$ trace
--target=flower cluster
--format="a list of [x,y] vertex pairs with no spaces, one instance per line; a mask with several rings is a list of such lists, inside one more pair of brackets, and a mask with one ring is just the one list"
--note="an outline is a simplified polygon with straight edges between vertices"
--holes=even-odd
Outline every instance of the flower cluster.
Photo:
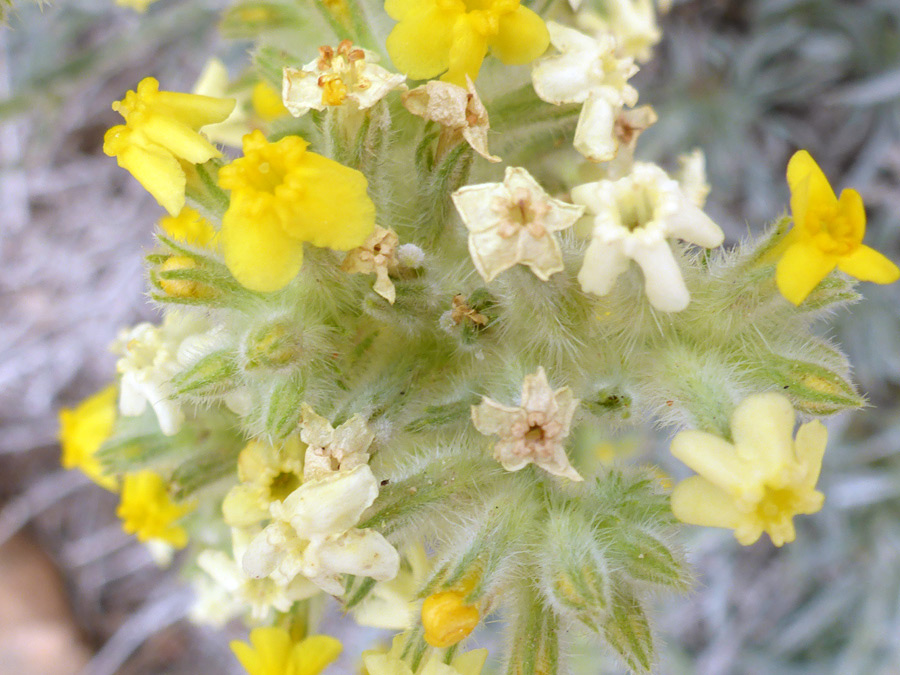
[[[463,643],[490,621],[506,622],[505,668],[520,675],[561,674],[578,626],[596,634],[632,672],[649,673],[655,660],[648,601],[656,591],[687,588],[691,577],[677,541],[683,523],[729,529],[743,546],[767,536],[779,547],[799,537],[797,516],[818,513],[826,497],[817,487],[828,433],[818,418],[794,428],[797,415],[819,417],[862,405],[846,358],[809,326],[855,298],[852,278],[890,284],[900,269],[863,243],[866,211],[855,190],[836,196],[810,154],[798,151],[786,168],[792,215],[733,247],[704,209],[711,187],[701,149],[656,164],[642,159],[641,134],[658,120],[654,108],[641,105],[632,79],[660,36],[650,0],[585,3],[526,3],[516,0],[323,0],[307,18],[300,7],[245,3],[229,11],[225,24],[256,41],[252,68],[230,79],[224,63],[211,59],[192,94],[164,91],[149,77],[113,106],[126,120],[108,131],[104,146],[163,206],[157,248],[147,254],[149,283],[163,320],[124,329],[111,348],[117,356],[117,383],[61,414],[62,461],[119,495],[122,526],[167,561],[176,547],[198,595],[191,617],[221,626],[238,617],[253,630],[232,651],[249,675],[318,675],[341,655],[341,643],[316,631],[326,602],[360,624],[400,631],[389,648],[367,650],[357,665],[370,675],[480,675],[489,655]],[[628,428],[671,428],[671,454],[697,473],[674,485],[624,453],[601,465],[597,456]]]

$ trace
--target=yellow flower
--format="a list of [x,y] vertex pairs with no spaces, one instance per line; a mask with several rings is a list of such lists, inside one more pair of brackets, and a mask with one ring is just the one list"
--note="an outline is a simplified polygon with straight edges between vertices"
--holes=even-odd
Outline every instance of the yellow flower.
[[338,640],[330,636],[316,635],[308,637],[298,642],[293,640],[287,630],[275,627],[263,627],[252,630],[250,634],[250,644],[238,641],[231,641],[230,647],[249,675],[318,675],[340,655],[343,647]]
[[883,255],[861,243],[865,232],[866,215],[860,194],[851,188],[843,190],[838,200],[824,174],[807,151],[801,150],[794,154],[788,165],[787,178],[791,193],[791,209],[793,214],[794,226],[780,247],[784,252],[776,267],[776,282],[781,293],[793,304],[799,305],[808,295],[835,267],[856,278],[881,284],[891,283],[900,278],[900,269]]
[[61,465],[66,468],[78,468],[99,485],[111,491],[116,491],[117,483],[115,477],[104,474],[103,468],[94,454],[111,434],[116,414],[116,401],[117,393],[115,385],[111,385],[81,402],[75,409],[64,409],[60,411],[60,440],[62,448]]
[[283,288],[296,276],[303,262],[303,243],[345,251],[361,246],[373,231],[375,224],[375,207],[366,192],[367,182],[362,173],[307,150],[308,143],[300,137],[289,136],[273,143],[268,142],[260,130],[244,136],[244,155],[219,171],[219,184],[232,192],[230,205],[223,218],[220,243],[226,265],[241,284],[254,291],[273,291]]
[[175,216],[166,216],[160,219],[158,223],[163,232],[174,240],[193,246],[201,248],[215,248],[213,241],[216,235],[216,230],[212,224],[192,208],[186,206]]
[[189,504],[176,504],[169,495],[166,483],[161,476],[149,470],[145,470],[126,475],[123,481],[120,504],[117,509],[117,515],[122,521],[123,529],[130,534],[135,534],[139,541],[146,542],[153,540],[165,542],[177,548],[182,548],[187,544],[188,538],[186,531],[174,523],[194,508]]
[[733,444],[711,434],[695,430],[683,431],[676,435],[671,446],[672,454],[700,474],[684,480],[675,487],[671,497],[672,510],[678,519],[690,524],[733,529],[737,540],[743,545],[753,544],[765,530],[776,547],[794,541],[795,533],[792,518],[799,514],[811,514],[820,510],[825,497],[815,489],[827,440],[827,429],[817,420],[801,425],[793,438],[794,411],[788,399],[777,392],[752,395],[737,406],[731,421]]
[[157,200],[173,217],[183,208],[186,177],[181,161],[193,164],[205,162],[222,154],[198,131],[205,125],[221,122],[229,116],[235,105],[235,99],[223,99],[176,92],[160,91],[156,78],[146,77],[139,83],[136,91],[127,92],[124,99],[113,103],[111,107],[125,118],[125,124],[115,126],[108,130],[104,138],[104,153],[116,157],[119,165],[129,171]]
[[543,54],[549,44],[549,34],[543,19],[530,9],[520,6],[520,0],[385,0],[385,11],[398,22],[387,39],[387,49],[396,67],[412,79],[431,79],[443,73],[442,80],[465,87],[467,74],[474,81],[489,49],[506,64],[526,64]]
[[263,120],[267,122],[289,114],[288,109],[283,105],[281,93],[264,81],[258,81],[253,89],[251,96],[251,102],[255,113]]
[[425,631],[424,638],[429,644],[436,647],[449,647],[456,644],[469,635],[479,623],[480,615],[477,607],[465,604],[464,599],[467,594],[451,590],[430,595],[424,600],[422,608],[422,623]]

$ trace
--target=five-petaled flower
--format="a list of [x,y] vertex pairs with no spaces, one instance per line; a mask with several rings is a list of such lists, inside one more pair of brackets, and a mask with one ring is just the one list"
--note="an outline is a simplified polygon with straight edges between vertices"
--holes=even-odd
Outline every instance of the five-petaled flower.
[[468,244],[473,263],[485,281],[490,282],[500,273],[519,263],[526,265],[542,280],[546,281],[551,275],[564,269],[559,243],[553,233],[571,227],[583,214],[583,207],[566,203],[548,196],[544,190],[524,168],[507,167],[503,183],[491,183],[465,186],[452,194],[452,199],[469,233]]
[[561,53],[540,60],[535,63],[532,73],[532,81],[538,97],[552,104],[583,103],[575,132],[574,147],[591,161],[606,161],[615,157],[619,142],[615,132],[616,120],[623,107],[636,105],[639,92],[627,82],[638,70],[632,58],[617,56],[615,39],[606,33],[594,39],[574,29],[550,21],[548,25],[552,45]]
[[793,304],[799,305],[809,294],[835,267],[849,275],[862,280],[883,284],[892,283],[900,277],[900,269],[886,257],[862,243],[866,221],[864,206],[859,193],[852,189],[843,190],[838,200],[826,177],[809,153],[802,149],[793,155],[787,168],[787,178],[791,193],[791,204],[794,226],[778,249],[784,252],[776,267],[776,282],[781,293]]
[[513,65],[526,64],[543,54],[549,44],[549,35],[543,19],[531,10],[520,5],[520,0],[481,0],[477,2],[462,0],[385,0],[385,11],[398,22],[387,39],[387,49],[396,67],[413,80],[432,79],[443,73],[442,80],[462,86],[466,85],[466,75],[475,80],[489,48],[503,63]]
[[128,533],[136,535],[140,542],[163,542],[176,548],[183,548],[188,543],[188,535],[184,528],[176,523],[194,508],[193,504],[177,504],[169,494],[167,482],[158,474],[148,469],[125,475],[123,480],[120,503],[115,514],[122,520],[123,529]]
[[671,497],[672,510],[677,518],[691,524],[732,529],[741,545],[752,545],[766,531],[776,547],[793,541],[796,535],[792,519],[797,514],[811,514],[820,510],[825,496],[815,490],[827,441],[827,429],[818,419],[802,425],[793,438],[795,415],[789,400],[780,393],[765,393],[750,396],[738,405],[731,419],[732,444],[713,434],[695,430],[682,431],[672,440],[671,453],[699,474],[683,481],[676,486]]
[[286,629],[278,627],[260,627],[252,630],[249,637],[250,644],[239,641],[231,641],[230,646],[235,655],[249,675],[320,675],[326,667],[335,661],[342,652],[342,644],[336,639],[326,635],[312,635],[299,640],[294,640]]
[[199,131],[203,126],[223,122],[230,115],[235,106],[235,100],[159,90],[159,83],[155,78],[147,77],[139,83],[136,91],[128,91],[124,99],[113,103],[111,107],[125,118],[125,124],[112,127],[105,133],[103,150],[107,155],[116,157],[119,165],[129,171],[173,217],[184,207],[186,178],[182,162],[198,165],[222,154]]
[[319,47],[320,57],[300,69],[284,67],[282,97],[285,105],[294,117],[302,116],[311,109],[321,110],[351,102],[360,110],[370,108],[392,91],[405,88],[405,75],[391,73],[375,63],[376,55],[353,45],[349,40],[344,40],[335,48],[328,46]]
[[116,477],[107,474],[95,454],[112,432],[116,415],[116,401],[117,393],[115,385],[111,385],[83,400],[75,409],[64,409],[59,412],[60,430],[59,434],[62,451],[61,463],[64,468],[78,468],[97,484],[109,490],[115,491],[118,487]]
[[636,163],[631,174],[614,181],[605,180],[581,185],[572,190],[572,200],[583,205],[595,216],[592,238],[578,278],[584,291],[602,296],[610,292],[618,276],[626,271],[629,259],[634,259],[643,270],[645,291],[650,302],[657,309],[669,312],[681,311],[689,305],[690,297],[668,239],[677,237],[707,248],[719,246],[725,238],[720,228],[682,193],[677,182],[671,179],[656,165]]
[[244,156],[219,170],[219,184],[231,192],[231,201],[223,219],[220,242],[226,265],[241,284],[254,291],[274,291],[283,288],[296,276],[302,266],[304,241],[317,246],[346,251],[362,245],[375,228],[375,208],[367,193],[367,182],[362,173],[307,150],[308,143],[298,136],[288,136],[274,143],[268,142],[260,130],[244,137]]
[[531,462],[552,474],[576,481],[584,480],[570,464],[565,451],[564,440],[569,435],[572,419],[579,403],[568,386],[554,391],[550,386],[542,366],[536,373],[525,377],[522,388],[521,403],[517,406],[506,406],[484,396],[482,402],[471,409],[471,418],[476,429],[483,434],[500,436],[493,448],[494,456],[507,471],[518,471]]

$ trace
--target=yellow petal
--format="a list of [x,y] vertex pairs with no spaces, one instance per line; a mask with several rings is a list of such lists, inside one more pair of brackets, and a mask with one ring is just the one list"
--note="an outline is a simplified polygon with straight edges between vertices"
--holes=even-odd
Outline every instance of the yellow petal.
[[449,53],[449,67],[447,72],[442,76],[441,80],[463,87],[467,86],[466,75],[474,81],[477,77],[486,54],[488,44],[486,38],[476,29],[474,17],[468,14],[458,18],[453,26],[452,35],[452,43]]
[[220,123],[229,117],[236,104],[236,99],[230,98],[220,98],[179,92],[161,91],[153,97],[153,108],[155,112],[172,117],[196,130],[209,124]]
[[741,461],[732,445],[717,436],[697,430],[680,431],[673,439],[670,448],[672,455],[700,474],[723,490],[734,493],[745,492],[744,479],[747,467]]
[[696,525],[734,529],[740,525],[742,518],[730,496],[724,491],[700,476],[693,476],[677,484],[671,495],[671,508],[676,518],[683,522]]
[[302,188],[304,196],[302,203],[296,205],[296,216],[283,224],[286,234],[299,240],[307,241],[316,246],[342,250],[348,250],[361,246],[374,230],[375,222],[375,208],[367,193],[367,181],[362,173],[316,153],[305,153],[302,163],[291,171],[291,176]]
[[862,281],[869,281],[881,284],[888,284],[897,281],[900,276],[900,270],[897,265],[880,253],[865,245],[860,245],[849,255],[840,259],[837,267],[842,271]]
[[135,145],[130,145],[117,155],[117,161],[120,166],[130,172],[170,215],[176,216],[184,206],[186,178],[184,171],[179,162],[169,153],[163,149],[152,146],[146,147]]
[[798,461],[806,470],[805,485],[810,488],[815,487],[818,479],[827,442],[827,428],[817,419],[800,426],[794,443],[795,455]]
[[220,235],[220,245],[226,265],[237,280],[245,287],[255,291],[264,292],[279,290],[289,283],[299,272],[303,261],[303,242],[288,236],[282,229],[276,217],[253,216],[243,208],[239,197],[233,197],[231,206],[225,214]]
[[793,443],[793,433],[795,414],[789,399],[782,394],[771,392],[749,396],[737,406],[732,417],[731,428],[737,452],[743,460],[756,466],[766,478],[774,478],[788,464],[794,460]]
[[776,270],[776,283],[783,296],[793,304],[799,305],[818,284],[833,270],[837,263],[837,259],[830,255],[825,254],[812,243],[801,241],[789,247],[777,265]]
[[203,163],[214,157],[221,156],[221,152],[199,133],[186,124],[172,117],[154,114],[147,116],[144,124],[140,125],[140,134],[135,137],[144,136],[153,143],[169,151],[175,156],[193,163]]
[[806,220],[808,204],[835,203],[837,199],[826,177],[810,154],[805,150],[800,150],[791,157],[787,170],[787,179],[791,192],[791,207],[795,225],[802,227]]
[[529,63],[544,53],[549,45],[549,32],[542,18],[530,9],[520,6],[517,10],[511,13],[501,16],[499,20],[499,33],[489,42],[492,51],[503,63],[513,65]]
[[423,4],[420,0],[385,0],[384,7],[386,13],[393,19],[397,21],[401,21],[412,11]]
[[851,233],[849,234],[849,238],[858,243],[862,242],[865,233],[866,219],[865,209],[862,198],[856,190],[850,189],[844,189],[841,194],[838,203],[838,215],[846,223],[850,226]]
[[389,55],[397,69],[412,79],[430,79],[447,70],[453,32],[452,29],[459,12],[442,11],[432,2],[414,2],[415,7],[408,10],[401,22],[396,25],[387,38],[386,44]]
[[242,665],[249,675],[271,675],[275,673],[284,673],[288,671],[288,660],[291,648],[291,640],[287,630],[275,627],[263,627],[254,629],[250,633],[250,644],[238,641],[231,641],[230,647]]
[[293,675],[319,675],[325,668],[336,660],[342,651],[342,645],[337,639],[324,635],[313,635],[294,646],[292,657],[294,665]]

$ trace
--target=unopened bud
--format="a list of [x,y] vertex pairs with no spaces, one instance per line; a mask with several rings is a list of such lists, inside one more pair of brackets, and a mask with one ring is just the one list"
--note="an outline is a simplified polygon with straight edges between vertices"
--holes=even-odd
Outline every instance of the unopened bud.
[[184,298],[203,299],[212,297],[214,294],[211,288],[198,281],[186,279],[177,279],[165,278],[163,273],[167,272],[196,269],[198,265],[193,259],[187,256],[170,256],[159,268],[160,275],[159,282],[160,286],[167,295],[178,298]]
[[464,599],[465,595],[457,591],[444,591],[428,596],[425,600],[422,607],[422,622],[425,632],[425,640],[432,646],[442,648],[449,647],[456,644],[469,635],[479,623],[480,615],[477,607],[465,604]]

